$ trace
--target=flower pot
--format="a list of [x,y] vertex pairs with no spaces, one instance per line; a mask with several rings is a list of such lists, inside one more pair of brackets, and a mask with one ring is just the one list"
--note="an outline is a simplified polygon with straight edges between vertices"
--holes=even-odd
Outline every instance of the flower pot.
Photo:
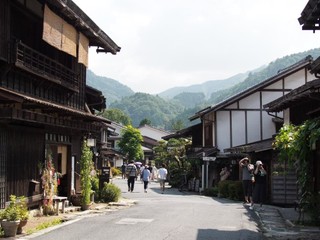
[[3,227],[4,235],[7,237],[15,237],[16,235],[18,226],[20,222],[20,220],[15,221],[11,221],[3,220],[1,223],[2,229]]
[[89,209],[90,205],[91,204],[82,204],[81,206],[81,210],[84,211]]
[[26,225],[28,220],[27,219],[25,220],[20,220],[20,222],[17,229],[17,234],[21,234],[22,232],[22,228]]

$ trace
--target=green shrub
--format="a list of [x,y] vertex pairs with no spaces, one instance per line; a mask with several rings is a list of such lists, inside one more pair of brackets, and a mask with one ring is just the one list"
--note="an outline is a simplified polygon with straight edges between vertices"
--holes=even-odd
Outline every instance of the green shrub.
[[95,176],[91,178],[91,187],[92,185],[91,189],[95,192],[97,193],[99,190],[99,180],[98,176]]
[[112,176],[116,176],[121,175],[121,170],[119,168],[113,167],[111,168]]
[[121,195],[121,191],[119,187],[112,183],[105,183],[103,188],[101,192],[100,193],[100,200],[104,202],[117,202],[119,199]]
[[234,183],[233,183],[235,186],[235,192],[234,196],[235,196],[234,200],[237,200],[242,201],[244,199],[244,195],[243,190],[242,181],[234,181]]
[[209,196],[214,197],[218,196],[218,191],[219,193],[218,187],[213,187],[205,189],[203,193],[205,196]]
[[309,215],[311,219],[312,225],[315,225],[320,226],[320,194],[318,193],[311,193],[307,196],[306,200],[306,204],[305,202],[304,207],[306,211]]
[[234,200],[242,200],[243,198],[243,193],[242,182],[240,181],[236,181],[226,180],[218,183],[218,188],[220,196],[221,197],[222,197]]
[[224,181],[220,181],[218,184],[219,196],[221,197],[228,198],[229,194],[229,189],[228,191],[229,185],[232,181],[230,180],[226,180]]

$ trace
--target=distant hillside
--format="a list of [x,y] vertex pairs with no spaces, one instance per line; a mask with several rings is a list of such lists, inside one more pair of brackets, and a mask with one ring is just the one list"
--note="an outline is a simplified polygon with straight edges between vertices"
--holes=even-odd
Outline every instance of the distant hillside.
[[[132,120],[133,125],[136,127],[139,125],[140,121],[146,118],[150,120],[152,126],[171,130],[171,122],[181,121],[185,124],[185,128],[195,123],[189,121],[188,118],[198,111],[210,105],[214,105],[243,91],[275,75],[280,71],[310,55],[315,59],[320,56],[320,48],[307,51],[286,56],[275,60],[264,67],[250,71],[244,74],[239,74],[225,80],[209,81],[205,83],[186,87],[174,87],[156,96],[144,93],[134,93],[131,89],[114,80],[96,76],[88,71],[88,85],[96,88],[102,90],[108,102],[109,108],[117,108],[125,112]],[[205,97],[211,91],[211,95],[209,99]]]
[[186,108],[192,108],[198,106],[204,102],[206,101],[204,93],[200,92],[183,92],[173,97],[172,101],[175,101],[180,104]]
[[110,108],[116,108],[120,109],[130,116],[132,120],[132,125],[137,128],[140,122],[140,121],[146,118],[151,121],[152,126],[153,126],[165,129],[169,129],[169,125],[171,120],[184,111],[183,107],[171,101],[167,101],[160,97],[144,93],[137,93],[127,97],[125,97],[120,101],[113,102],[110,106]]
[[109,105],[113,102],[119,100],[123,97],[129,96],[134,94],[134,92],[128,87],[113,79],[105,77],[95,75],[91,70],[87,70],[87,85],[88,85],[101,91],[106,98],[107,100],[107,105]]
[[161,97],[169,99],[173,98],[179,94],[188,92],[189,93],[203,93],[206,99],[210,97],[212,93],[220,90],[228,88],[244,80],[248,75],[248,73],[241,73],[226,79],[222,80],[211,80],[204,83],[192,85],[184,87],[173,87],[169,89],[158,94]]

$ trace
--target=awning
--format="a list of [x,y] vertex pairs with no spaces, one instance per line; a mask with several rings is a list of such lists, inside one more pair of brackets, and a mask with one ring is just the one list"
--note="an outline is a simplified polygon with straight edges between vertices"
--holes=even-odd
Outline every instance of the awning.
[[272,145],[273,139],[268,139],[266,140],[265,140],[248,144],[237,146],[225,149],[224,150],[225,153],[239,154],[244,153],[257,152],[262,151],[269,150],[273,148]]
[[193,158],[202,158],[204,156],[213,156],[220,151],[215,147],[203,147],[201,148],[196,148],[190,149],[187,153],[188,157]]

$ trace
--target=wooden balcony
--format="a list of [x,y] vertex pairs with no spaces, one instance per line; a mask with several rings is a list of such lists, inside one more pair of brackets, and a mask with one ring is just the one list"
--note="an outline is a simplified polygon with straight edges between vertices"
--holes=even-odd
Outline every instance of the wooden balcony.
[[0,120],[11,120],[27,122],[31,124],[43,124],[45,125],[59,127],[71,129],[84,130],[90,132],[100,132],[100,126],[96,124],[88,122],[83,121],[79,121],[78,118],[74,118],[78,120],[69,119],[61,117],[56,117],[51,115],[24,110],[18,109],[8,108],[0,109]]
[[79,76],[75,72],[56,61],[35,50],[31,48],[19,41],[18,41],[13,44],[12,59],[13,63],[18,67],[33,74],[62,86],[70,90],[75,92],[79,92]]

